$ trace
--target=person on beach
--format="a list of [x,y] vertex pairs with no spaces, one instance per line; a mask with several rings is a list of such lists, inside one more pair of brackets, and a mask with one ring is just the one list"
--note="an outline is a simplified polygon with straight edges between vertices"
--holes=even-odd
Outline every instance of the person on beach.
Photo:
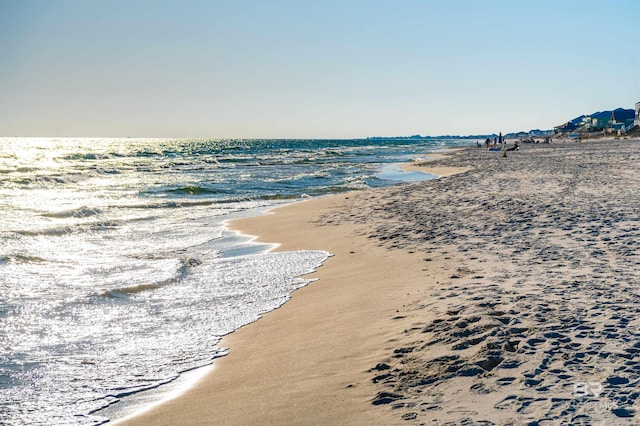
[[[507,151],[515,151],[520,149],[520,143],[517,141],[515,141],[514,146],[510,148],[506,149],[503,149],[503,157],[507,157]],[[506,148],[506,141],[504,147]]]

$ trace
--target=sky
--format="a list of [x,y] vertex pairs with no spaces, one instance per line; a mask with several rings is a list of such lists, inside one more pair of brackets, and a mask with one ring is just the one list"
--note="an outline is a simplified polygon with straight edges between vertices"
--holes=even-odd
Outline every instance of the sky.
[[359,138],[373,136],[480,134],[551,128],[580,115],[619,107],[632,108],[640,99],[640,0],[144,0],[0,0],[0,136],[271,138]]

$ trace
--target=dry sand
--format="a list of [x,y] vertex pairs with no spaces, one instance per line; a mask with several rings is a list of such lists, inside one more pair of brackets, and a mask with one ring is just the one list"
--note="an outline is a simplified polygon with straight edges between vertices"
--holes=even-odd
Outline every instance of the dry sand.
[[521,150],[507,155],[476,148],[453,152],[428,164],[429,168],[454,167],[469,171],[437,180],[312,200],[278,209],[273,215],[235,222],[233,226],[268,241],[279,241],[281,250],[320,249],[335,254],[314,275],[319,280],[294,293],[292,301],[223,339],[231,354],[217,361],[212,373],[184,395],[134,419],[129,424],[579,424],[638,424],[640,405],[640,207],[640,140],[522,146]]

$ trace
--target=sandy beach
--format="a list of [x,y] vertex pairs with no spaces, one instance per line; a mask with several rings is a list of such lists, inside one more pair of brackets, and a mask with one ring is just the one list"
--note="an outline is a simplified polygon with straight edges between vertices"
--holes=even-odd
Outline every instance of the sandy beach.
[[287,304],[222,339],[230,354],[216,361],[211,373],[179,397],[121,423],[134,425],[217,424],[514,424],[639,424],[640,412],[640,139],[526,145],[504,158],[501,153],[474,148],[452,151],[415,168],[439,175],[441,179],[314,199],[280,208],[263,217],[235,221],[229,226],[266,242],[279,242],[278,250],[324,250],[333,254],[311,277],[317,280],[296,292]]

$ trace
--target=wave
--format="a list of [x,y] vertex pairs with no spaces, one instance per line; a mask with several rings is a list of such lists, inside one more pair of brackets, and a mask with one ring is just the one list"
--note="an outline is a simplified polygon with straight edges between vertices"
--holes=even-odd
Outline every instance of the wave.
[[46,213],[41,216],[53,218],[69,218],[73,217],[76,218],[80,218],[92,216],[97,215],[102,213],[102,210],[98,208],[92,208],[85,206],[75,209],[67,210],[58,212]]
[[98,297],[110,299],[118,299],[127,298],[133,295],[149,291],[158,289],[177,282],[187,273],[189,269],[202,265],[202,261],[199,259],[191,257],[181,259],[179,268],[178,268],[174,277],[154,283],[146,283],[120,287],[104,291],[98,295]]
[[99,221],[95,222],[86,223],[70,226],[65,226],[48,228],[36,230],[21,230],[11,231],[17,234],[30,237],[37,236],[53,236],[53,237],[70,235],[71,234],[84,232],[88,230],[91,231],[102,231],[116,228],[122,225],[122,223],[117,221]]
[[163,155],[159,152],[149,149],[144,149],[146,150],[142,150],[135,153],[135,157],[151,157],[159,156]]
[[93,169],[96,173],[101,174],[114,175],[123,173],[123,170],[119,169],[111,168],[101,168],[97,167]]
[[271,200],[275,201],[280,200],[290,200],[309,197],[308,196],[307,194],[268,194],[266,195],[262,195],[255,197],[255,199],[260,200],[271,201]]
[[232,203],[238,200],[201,200],[199,201],[180,201],[160,202],[156,202],[136,204],[130,204],[119,206],[120,208],[133,209],[168,209],[188,207],[207,206],[215,204]]
[[0,257],[0,264],[4,264],[11,263],[16,264],[39,263],[49,262],[49,260],[36,256],[23,255],[19,254],[9,255]]
[[112,157],[108,154],[94,153],[76,153],[72,154],[66,155],[60,158],[71,161],[80,160],[99,160],[108,159]]
[[74,228],[70,226],[66,226],[62,227],[50,228],[39,230],[19,230],[14,232],[20,235],[27,236],[61,236],[70,234],[74,232]]
[[81,182],[93,177],[94,174],[86,171],[82,173],[54,174],[47,175],[43,174],[37,174],[29,176],[18,175],[19,177],[10,180],[11,183],[22,185],[44,185],[51,184],[56,185],[73,184]]
[[331,174],[326,171],[321,170],[302,173],[294,174],[289,176],[268,178],[263,179],[264,182],[271,183],[288,183],[307,180],[331,179]]
[[160,288],[163,284],[141,284],[137,285],[129,286],[115,289],[107,290],[103,292],[98,295],[99,297],[110,298],[124,298],[139,293]]
[[166,191],[168,193],[181,194],[192,195],[215,194],[221,194],[228,193],[228,191],[225,191],[208,188],[197,186],[187,186],[185,187],[177,188]]

